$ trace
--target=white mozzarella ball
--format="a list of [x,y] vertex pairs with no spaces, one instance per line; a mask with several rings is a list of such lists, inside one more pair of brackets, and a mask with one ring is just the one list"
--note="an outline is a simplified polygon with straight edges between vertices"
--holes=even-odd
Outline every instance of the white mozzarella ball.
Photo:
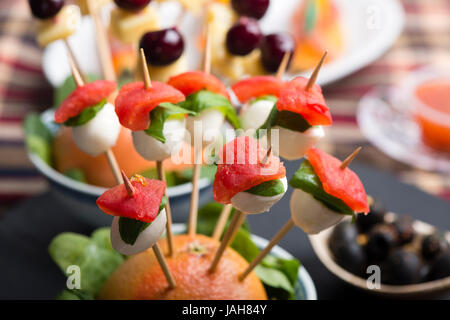
[[76,126],[72,128],[72,133],[74,141],[79,148],[84,152],[92,156],[97,156],[105,152],[116,144],[117,139],[121,129],[121,127],[113,105],[109,103],[106,103],[101,110],[97,113],[95,117],[85,124],[80,126]]
[[165,121],[163,129],[163,133],[166,140],[164,143],[150,136],[143,131],[134,131],[132,134],[134,146],[138,153],[147,160],[152,161],[161,161],[168,158],[177,153],[180,149],[184,140],[186,131],[185,128],[185,119],[170,119]]
[[225,118],[222,112],[216,109],[210,108],[202,111],[195,117],[190,116],[186,118],[186,130],[189,132],[191,145],[194,145],[194,141],[197,139],[202,141],[202,148],[210,144],[215,142],[221,134],[221,128],[224,122]]
[[273,101],[261,99],[253,103],[244,105],[242,109],[242,113],[240,115],[240,119],[243,130],[253,129],[257,130],[259,128],[264,124],[268,117],[274,105]]
[[316,234],[340,222],[345,216],[330,209],[314,198],[311,194],[307,193],[300,189],[294,189],[290,202],[291,217],[295,224],[309,234]]
[[270,210],[270,208],[282,198],[287,190],[287,181],[286,177],[279,179],[282,181],[284,188],[284,192],[278,195],[268,197],[252,194],[244,191],[237,194],[231,198],[231,202],[234,207],[239,210],[245,213],[249,214],[253,214],[262,213]]
[[273,146],[276,142],[278,145],[279,155],[284,158],[288,160],[293,160],[303,158],[309,148],[314,147],[321,138],[325,136],[325,134],[322,126],[315,126],[310,128],[304,132],[300,132],[291,130],[278,126],[274,126],[271,130],[270,134],[271,138],[275,136],[272,130],[278,130],[278,137],[277,141],[271,141]]
[[126,243],[122,240],[119,229],[119,221],[120,217],[114,217],[111,227],[110,236],[111,243],[114,249],[120,253],[126,255],[133,255],[146,250],[154,245],[160,238],[166,227],[167,222],[165,209],[163,209],[157,216],[153,222],[143,231],[137,236],[136,242],[132,245]]

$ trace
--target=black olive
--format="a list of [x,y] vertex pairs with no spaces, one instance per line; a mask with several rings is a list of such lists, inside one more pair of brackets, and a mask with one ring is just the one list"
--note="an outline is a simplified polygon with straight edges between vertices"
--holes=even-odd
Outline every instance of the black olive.
[[407,216],[402,216],[392,223],[397,231],[399,244],[405,244],[409,243],[413,240],[415,235],[415,231],[413,227],[413,221],[414,221],[411,217]]
[[363,247],[356,242],[347,242],[335,247],[333,253],[336,263],[340,265],[341,267],[354,274],[360,276],[363,274],[366,263],[366,255],[364,251]]
[[428,275],[428,279],[431,280],[435,280],[444,278],[450,276],[450,252],[448,249],[446,252],[440,255],[437,259],[431,266],[430,271]]
[[384,224],[379,224],[373,228],[370,232],[368,236],[368,241],[365,247],[368,257],[369,261],[375,262],[379,262],[384,260],[388,255],[391,249],[395,247],[397,243],[397,233],[395,229],[392,225]]
[[356,225],[359,231],[359,232],[363,233],[367,232],[375,225],[384,222],[386,211],[383,205],[379,201],[375,201],[370,207],[370,211],[368,215],[361,214],[357,215],[356,220]]
[[394,285],[404,285],[417,283],[422,280],[422,268],[423,266],[417,254],[413,252],[406,251],[400,248],[393,251],[388,257],[386,261],[381,268],[381,278],[383,283]]
[[329,240],[329,244],[331,251],[335,251],[336,248],[344,244],[355,242],[358,235],[357,231],[354,225],[349,221],[343,221],[336,226],[333,230],[330,236]]
[[439,256],[441,253],[448,249],[449,245],[445,238],[441,235],[438,233],[434,233],[432,234],[427,236],[422,240],[421,251],[423,257],[427,260],[432,260]]

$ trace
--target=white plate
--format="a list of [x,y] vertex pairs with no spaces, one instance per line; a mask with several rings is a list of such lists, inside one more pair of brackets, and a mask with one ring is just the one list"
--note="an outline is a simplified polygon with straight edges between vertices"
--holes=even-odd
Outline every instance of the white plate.
[[[324,85],[340,79],[352,73],[373,62],[389,49],[401,33],[404,23],[404,12],[402,6],[398,0],[334,0],[340,11],[342,25],[346,42],[345,52],[339,58],[323,67],[318,78],[318,83]],[[88,17],[83,17],[81,29],[68,40],[72,45],[83,72],[88,73],[100,74],[100,67],[96,51],[92,20]],[[64,46],[62,41],[56,41],[45,48],[43,56],[43,67],[44,73],[48,80],[54,87],[58,87],[70,74]],[[272,0],[267,13],[261,21],[261,26],[264,32],[290,31],[290,19],[286,19],[299,4],[303,0]],[[187,46],[186,50],[191,68],[196,68],[200,59],[200,54],[195,50],[193,34],[197,34],[199,26],[198,20],[188,13],[183,20],[180,29],[185,37]],[[160,5],[160,14],[164,23],[162,27],[173,25],[179,9],[177,4],[168,2]],[[301,75],[307,75],[311,72],[306,72]]]

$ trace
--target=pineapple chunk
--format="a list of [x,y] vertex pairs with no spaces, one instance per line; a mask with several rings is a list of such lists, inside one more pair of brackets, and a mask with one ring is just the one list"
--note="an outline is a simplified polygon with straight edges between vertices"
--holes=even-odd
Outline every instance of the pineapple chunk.
[[120,40],[125,43],[136,43],[145,32],[157,30],[159,25],[157,13],[155,9],[151,7],[147,7],[137,13],[133,12],[128,12],[119,8],[116,8],[111,11],[111,17],[110,28],[112,33]]
[[[87,2],[89,0],[77,0],[76,2],[80,8],[82,15],[88,15],[89,13]],[[112,0],[91,0],[93,3],[93,9],[96,10],[97,10],[102,7],[106,4],[112,2]]]
[[228,78],[228,82],[233,82],[243,78],[243,77],[248,76],[259,75],[267,73],[262,65],[260,56],[261,54],[259,50],[254,50],[249,54],[245,56],[240,56],[232,55],[226,52],[224,57],[219,60],[214,61],[214,64],[212,65],[212,69],[214,73],[224,76]]
[[65,5],[55,17],[44,20],[38,21],[37,32],[37,40],[39,44],[43,47],[54,41],[66,38],[75,33],[80,23],[81,18],[80,9],[75,5]]

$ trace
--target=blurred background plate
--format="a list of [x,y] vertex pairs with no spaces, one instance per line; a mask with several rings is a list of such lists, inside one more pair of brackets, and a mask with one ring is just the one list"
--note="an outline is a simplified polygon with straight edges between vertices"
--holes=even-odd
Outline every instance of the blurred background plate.
[[[338,80],[358,70],[374,61],[391,47],[402,31],[405,19],[403,7],[398,0],[336,0],[335,2],[340,12],[346,47],[341,56],[323,67],[317,81],[320,85],[324,85]],[[83,17],[82,24],[77,33],[69,39],[77,58],[84,73],[101,74],[96,47],[92,20],[88,17]],[[69,76],[70,71],[64,46],[62,41],[56,41],[45,48],[42,59],[44,74],[53,87],[58,87]],[[281,1],[272,1],[267,13],[260,22],[262,30],[266,33],[290,30],[290,17],[302,0],[283,0],[283,5],[276,5]],[[197,68],[201,59],[201,55],[195,47],[195,38],[201,27],[198,18],[188,13],[184,17],[179,29],[185,37],[186,49],[191,69]],[[159,10],[163,27],[168,27],[174,24],[180,9],[177,3],[168,2],[160,5]],[[309,71],[301,74],[308,75]],[[294,73],[286,76],[293,77]]]

